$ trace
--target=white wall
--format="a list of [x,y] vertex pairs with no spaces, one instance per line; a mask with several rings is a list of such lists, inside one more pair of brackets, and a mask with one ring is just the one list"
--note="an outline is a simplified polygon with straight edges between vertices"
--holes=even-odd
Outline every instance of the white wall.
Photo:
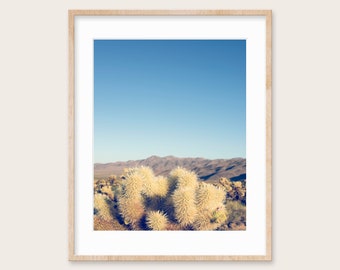
[[[284,1],[246,0],[242,1],[214,0],[107,0],[9,1],[1,0],[0,31],[0,193],[0,269],[140,269],[205,269],[210,266],[216,269],[289,269],[310,268],[337,269],[340,265],[339,260],[340,224],[336,206],[340,181],[338,173],[340,145],[339,141],[340,135],[340,81],[340,39],[339,30],[340,20],[337,1]],[[273,9],[273,263],[233,262],[201,263],[124,262],[118,263],[96,262],[69,263],[67,259],[67,119],[68,64],[67,9]]]

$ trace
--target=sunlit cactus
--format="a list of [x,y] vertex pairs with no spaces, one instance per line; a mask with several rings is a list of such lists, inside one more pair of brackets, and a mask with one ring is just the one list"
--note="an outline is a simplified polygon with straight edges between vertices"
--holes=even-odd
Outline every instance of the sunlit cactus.
[[111,187],[112,186],[105,186],[101,188],[101,193],[102,193],[106,195],[112,200],[114,200],[114,193]]
[[121,194],[118,199],[118,203],[119,211],[123,219],[125,224],[134,227],[132,228],[138,227],[138,224],[142,218],[145,212],[144,199],[141,193],[144,187],[144,181],[146,177],[144,176],[145,171],[141,172],[141,168],[132,168],[124,171],[124,176],[125,180],[124,180],[122,189]]
[[212,216],[210,220],[211,223],[215,223],[220,224],[224,223],[227,219],[227,212],[224,205],[221,204],[221,205],[214,210],[212,214]]
[[[151,168],[144,166],[140,166],[142,167],[138,167],[127,169],[125,169],[124,173],[124,177],[126,180],[126,193],[129,194],[132,192],[133,194],[140,193],[138,194],[143,194],[148,197],[152,197],[157,195],[158,191],[158,186],[156,180],[156,178]],[[133,187],[130,191],[130,183]]]
[[169,176],[170,180],[171,181],[175,183],[177,188],[185,188],[183,187],[195,189],[197,184],[197,175],[193,172],[192,172],[180,167],[177,167],[177,168],[171,171]]
[[175,217],[178,222],[179,223],[184,226],[191,224],[195,221],[197,212],[195,196],[195,190],[191,188],[180,188],[175,190],[172,196],[173,205],[174,207],[174,213]]
[[228,179],[223,177],[219,179],[219,181],[220,185],[224,188],[227,193],[231,192],[232,190],[232,182]]
[[168,224],[168,220],[166,216],[163,212],[157,211],[151,211],[147,213],[146,218],[146,223],[149,229],[158,231],[162,230],[166,230]]
[[138,174],[143,184],[141,192],[147,196],[153,196],[154,194],[154,179],[155,177],[153,172],[151,168],[144,166],[142,166],[135,169],[136,174]]
[[127,176],[134,173],[136,171],[137,167],[131,167],[127,168],[124,168],[123,171],[123,176]]
[[94,210],[96,214],[102,218],[107,221],[112,220],[113,217],[112,216],[110,206],[110,202],[107,196],[103,194],[97,193],[94,196]]
[[232,181],[226,178],[220,178],[219,183],[224,189],[227,193],[226,197],[230,202],[230,200],[235,201],[240,201],[244,204],[246,204],[246,181],[240,182],[242,181]]
[[179,167],[171,171],[169,177],[155,176],[151,168],[144,166],[140,167],[126,168],[122,176],[118,178],[111,176],[107,179],[95,180],[94,185],[94,199],[95,223],[98,228],[125,228],[135,230],[147,229],[154,230],[221,230],[245,227],[245,206],[239,202],[233,203],[238,198],[245,198],[245,182],[234,182],[222,177],[219,182],[213,185],[199,181],[195,173]]
[[198,214],[194,224],[194,228],[198,230],[214,230],[220,226],[226,221],[227,217],[227,213],[223,203],[225,199],[225,192],[221,189],[209,184],[201,183],[197,189],[196,194]]
[[239,181],[235,181],[234,183],[233,181],[233,186],[236,188],[242,188],[242,183]]
[[130,197],[133,198],[140,195],[144,184],[143,182],[143,178],[135,171],[133,172],[131,172],[128,174],[127,175],[123,185],[123,191],[126,196],[126,197]]
[[125,225],[131,225],[132,227],[133,228],[138,227],[138,224],[142,218],[145,212],[143,201],[143,199],[141,195],[136,196],[131,198],[131,197],[124,195],[122,195],[119,199],[118,201],[119,211],[124,220]]
[[198,209],[207,209],[211,210],[215,209],[218,205],[222,204],[225,199],[226,194],[225,194],[224,190],[221,189],[210,184],[202,183],[201,183],[198,188],[196,192],[197,205]]
[[153,195],[156,196],[162,197],[166,197],[169,191],[169,183],[168,179],[162,176],[159,176],[154,179],[153,191]]
[[194,229],[199,230],[214,230],[221,226],[227,219],[227,214],[228,214],[223,204],[222,204],[212,211],[207,209],[199,210],[195,221],[193,225]]

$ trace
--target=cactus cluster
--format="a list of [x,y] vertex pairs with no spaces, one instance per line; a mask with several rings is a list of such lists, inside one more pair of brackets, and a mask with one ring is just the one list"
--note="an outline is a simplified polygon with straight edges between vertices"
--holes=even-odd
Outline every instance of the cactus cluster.
[[[123,174],[120,178],[112,177],[105,180],[99,180],[95,182],[94,194],[95,206],[95,216],[101,218],[106,222],[113,220],[119,223],[122,228],[136,230],[214,230],[224,228],[232,215],[235,207],[226,207],[226,203],[229,197],[228,190],[231,185],[225,180],[221,180],[219,186],[216,186],[199,181],[195,173],[179,167],[171,171],[168,177],[160,176],[155,176],[151,168],[143,166],[124,170]],[[242,191],[242,188],[237,186],[232,186],[232,190],[238,188]],[[228,183],[224,186],[221,181]],[[102,229],[102,224],[97,228]]]
[[220,178],[219,183],[219,185],[223,187],[223,188],[227,193],[227,200],[234,201],[239,201],[245,205],[246,203],[246,181],[240,182],[242,181],[232,181],[226,178]]

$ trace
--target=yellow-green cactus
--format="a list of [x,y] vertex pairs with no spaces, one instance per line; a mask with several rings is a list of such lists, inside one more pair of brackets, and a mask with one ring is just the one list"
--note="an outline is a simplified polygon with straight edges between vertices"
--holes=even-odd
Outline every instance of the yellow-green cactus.
[[146,223],[149,229],[154,230],[160,231],[161,230],[166,230],[168,224],[168,220],[166,216],[163,212],[157,211],[151,211],[147,213],[146,218]]
[[210,222],[220,224],[224,223],[227,219],[227,213],[225,208],[224,205],[222,205],[217,208],[216,208],[212,214],[212,219],[211,217]]

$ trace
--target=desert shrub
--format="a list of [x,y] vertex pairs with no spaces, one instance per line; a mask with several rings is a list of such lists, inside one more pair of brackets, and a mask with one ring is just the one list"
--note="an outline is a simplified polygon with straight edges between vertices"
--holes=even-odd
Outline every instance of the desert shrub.
[[228,214],[227,224],[234,223],[245,223],[246,221],[246,206],[244,206],[241,202],[235,201],[227,201],[226,206],[227,212],[228,210],[229,216]]

